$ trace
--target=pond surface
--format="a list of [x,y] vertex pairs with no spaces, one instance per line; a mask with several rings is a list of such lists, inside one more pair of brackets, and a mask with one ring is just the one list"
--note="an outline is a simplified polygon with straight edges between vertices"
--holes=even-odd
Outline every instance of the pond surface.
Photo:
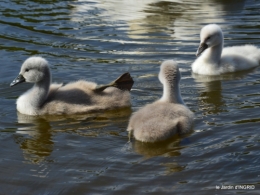
[[[247,194],[260,194],[260,138],[259,134],[260,114],[260,68],[244,72],[215,77],[199,77],[191,73],[191,64],[196,58],[195,54],[199,43],[200,28],[209,23],[218,23],[224,31],[225,46],[245,44],[254,44],[260,47],[260,2],[256,0],[212,0],[202,1],[182,0],[162,1],[150,0],[142,1],[126,0],[92,1],[82,0],[60,1],[0,0],[0,53],[1,59],[0,76],[0,194],[135,194]],[[17,97],[33,85],[24,83],[10,89],[9,84],[18,75],[22,62],[31,55],[39,55],[45,57],[50,63],[54,82],[66,83],[73,80],[84,79],[101,83],[106,83],[114,79],[124,72],[130,72],[135,81],[132,93],[132,108],[86,115],[50,117],[30,117],[17,113],[15,102]],[[162,87],[157,77],[160,62],[167,59],[177,60],[182,73],[181,90],[183,99],[187,105],[196,115],[194,129],[191,133],[183,136],[176,136],[172,140],[158,144],[145,144],[134,140],[129,144],[126,129],[131,113],[146,104],[157,100],[162,94]],[[254,190],[217,190],[216,185],[254,185]]]

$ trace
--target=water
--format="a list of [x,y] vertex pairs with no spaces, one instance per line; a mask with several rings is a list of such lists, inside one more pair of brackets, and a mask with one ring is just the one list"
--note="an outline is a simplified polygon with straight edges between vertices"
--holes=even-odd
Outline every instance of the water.
[[[88,1],[84,0],[64,1],[17,1],[1,0],[0,5],[0,53],[1,59],[0,76],[0,194],[180,194],[260,194],[260,160],[259,153],[260,139],[259,134],[260,108],[260,69],[218,77],[199,77],[192,75],[190,65],[195,59],[195,55],[199,42],[199,33],[202,26],[209,23],[218,23],[224,31],[226,46],[252,43],[260,47],[259,0],[218,0],[196,1],[186,0],[158,1],[154,0],[138,1]],[[106,83],[127,71],[131,73],[135,81],[132,97],[132,108],[88,115],[52,117],[29,117],[16,112],[15,99],[32,85],[24,83],[10,89],[9,84],[17,76],[22,62],[31,55],[41,55],[51,63],[53,81],[65,83],[83,78],[100,83]],[[194,130],[185,136],[177,136],[168,142],[157,144],[145,144],[137,142],[128,143],[126,128],[130,114],[142,106],[159,98],[162,93],[162,87],[157,78],[160,63],[166,59],[175,59],[179,64],[182,73],[181,90],[184,101],[196,115]],[[255,190],[217,190],[215,185],[245,185],[255,185]]]

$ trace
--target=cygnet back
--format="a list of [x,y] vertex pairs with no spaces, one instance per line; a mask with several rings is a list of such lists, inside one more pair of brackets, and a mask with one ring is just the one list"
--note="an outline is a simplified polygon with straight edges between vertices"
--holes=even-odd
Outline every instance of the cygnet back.
[[179,88],[179,83],[181,76],[178,66],[174,61],[169,60],[162,63],[159,75],[159,79],[163,85],[163,94],[162,98],[155,102],[147,105],[142,108],[136,112],[131,116],[127,130],[131,134],[138,140],[144,142],[156,142],[166,140],[170,138],[176,134],[180,134],[189,132],[192,128],[194,115],[186,106],[182,100]]

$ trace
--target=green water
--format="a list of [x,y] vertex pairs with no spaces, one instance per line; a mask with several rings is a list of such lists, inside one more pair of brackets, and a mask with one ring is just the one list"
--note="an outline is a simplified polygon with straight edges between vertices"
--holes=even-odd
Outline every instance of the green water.
[[[259,131],[260,113],[260,68],[254,70],[218,77],[197,77],[191,73],[191,64],[196,58],[195,54],[199,43],[200,28],[209,23],[218,23],[224,31],[225,46],[245,44],[254,44],[260,47],[259,1],[250,0],[164,1],[149,0],[145,1],[130,0],[92,1],[78,0],[71,1],[35,1],[1,0],[0,5],[0,54],[1,58],[0,79],[0,194],[119,194],[214,194],[260,194],[260,155],[259,151],[260,141]],[[33,55],[40,55],[50,61],[53,81],[66,83],[73,80],[85,79],[99,83],[106,83],[116,78],[123,72],[130,72],[136,82],[131,93],[132,108],[120,110],[110,112],[76,116],[46,117],[30,117],[17,113],[15,102],[18,96],[32,86],[24,83],[10,89],[9,85],[19,72],[20,66],[25,59]],[[187,105],[196,114],[194,130],[187,135],[174,137],[171,141],[158,144],[146,144],[134,141],[129,144],[126,129],[131,113],[146,104],[157,100],[162,94],[162,87],[157,77],[160,62],[167,59],[175,59],[178,63],[183,76],[180,86],[183,99]],[[255,185],[255,190],[217,190],[215,185],[245,185]]]

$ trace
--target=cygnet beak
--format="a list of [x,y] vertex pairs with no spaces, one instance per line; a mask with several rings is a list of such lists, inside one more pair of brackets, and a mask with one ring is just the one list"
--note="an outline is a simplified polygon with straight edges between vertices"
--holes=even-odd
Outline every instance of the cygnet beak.
[[10,85],[10,87],[11,87],[20,83],[25,82],[25,79],[20,73],[12,82]]
[[201,55],[202,52],[208,48],[208,45],[205,43],[201,43],[197,51],[196,55],[197,57]]

